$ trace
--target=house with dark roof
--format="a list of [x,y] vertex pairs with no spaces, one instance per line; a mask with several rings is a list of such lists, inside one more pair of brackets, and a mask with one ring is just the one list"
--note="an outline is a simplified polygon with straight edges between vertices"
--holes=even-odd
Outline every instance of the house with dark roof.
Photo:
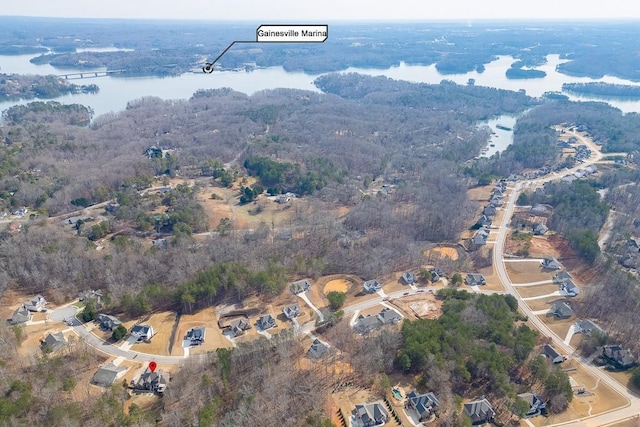
[[568,319],[574,314],[572,309],[567,302],[559,300],[560,301],[554,301],[551,306],[549,313],[558,319]]
[[101,307],[103,303],[102,298],[103,300],[103,292],[99,290],[89,290],[79,296],[79,300],[85,302],[92,300],[95,303],[97,307]]
[[620,345],[604,345],[602,352],[603,357],[610,363],[619,369],[627,369],[635,365],[636,361],[635,357],[629,349],[625,349]]
[[236,319],[231,322],[225,332],[226,334],[232,336],[230,337],[235,337],[243,335],[245,331],[251,328],[250,322],[245,318],[239,318],[241,319]]
[[257,327],[262,331],[272,328],[276,326],[276,321],[274,317],[270,314],[266,314],[259,317],[256,323]]
[[545,402],[534,392],[528,392],[526,393],[518,394],[518,397],[523,400],[529,404],[529,409],[523,418],[529,418],[537,416],[544,412],[546,408]]
[[32,316],[29,310],[23,305],[14,311],[12,316],[9,320],[9,323],[14,325],[19,324],[25,323],[31,320]]
[[559,354],[551,345],[547,344],[545,344],[542,348],[540,354],[555,364],[561,363],[566,360],[566,357]]
[[382,289],[381,285],[377,280],[373,279],[374,280],[369,280],[364,282],[364,291],[367,293],[374,293]]
[[359,315],[353,328],[358,334],[365,335],[376,329],[380,328],[382,324],[377,316],[368,315],[366,316],[362,315]]
[[489,236],[490,235],[490,231],[488,229],[484,228],[480,228],[471,239],[473,244],[476,246],[481,246],[486,244]]
[[568,296],[572,296],[570,297],[576,296],[580,293],[579,289],[571,279],[569,279],[560,284],[560,291],[563,295]]
[[355,427],[369,427],[382,425],[386,423],[389,417],[388,413],[382,402],[373,402],[375,403],[359,404],[355,405],[355,409],[353,411],[353,419],[355,423],[351,424]]
[[488,217],[490,217],[495,216],[497,212],[496,207],[491,205],[488,205],[483,208],[482,214]]
[[555,270],[559,270],[563,267],[562,266],[555,258],[551,257],[547,257],[542,260],[542,261],[540,265],[545,269]]
[[401,280],[404,284],[408,285],[412,285],[416,280],[417,279],[415,274],[411,272],[404,272],[401,276]]
[[98,385],[104,387],[110,387],[115,381],[123,376],[127,372],[128,368],[124,367],[116,367],[112,362],[106,365],[99,368],[92,378],[90,382],[93,384]]
[[132,327],[130,334],[131,336],[136,337],[138,342],[147,341],[151,340],[154,334],[153,326],[147,325],[143,325],[139,324]]
[[533,227],[533,234],[536,235],[544,235],[548,230],[548,229],[544,224],[540,223],[536,223]]
[[59,350],[65,346],[68,342],[66,338],[62,332],[55,333],[48,333],[44,340],[43,340],[41,344],[43,352],[54,352]]
[[466,415],[470,418],[472,425],[483,425],[488,423],[492,421],[495,415],[495,412],[492,406],[487,399],[483,398],[475,401],[469,402],[464,404],[464,411]]
[[486,281],[483,275],[478,273],[468,273],[465,279],[465,283],[470,286],[476,286],[485,285]]
[[378,320],[383,324],[395,324],[399,322],[402,318],[400,314],[394,310],[388,307],[384,307],[377,316]]
[[185,336],[185,340],[190,342],[190,346],[197,346],[203,344],[205,340],[205,326],[195,327],[190,329]]
[[560,271],[554,275],[552,279],[553,283],[560,285],[566,281],[568,280],[572,280],[572,276],[566,271]]
[[284,315],[289,319],[293,319],[299,316],[300,314],[300,308],[298,304],[293,304],[284,307],[283,310]]
[[487,216],[482,214],[476,223],[477,226],[484,227],[488,227],[492,224],[492,220]]
[[301,280],[299,280],[294,282],[290,284],[290,289],[293,294],[298,294],[304,292],[305,292],[311,289],[311,284],[309,280],[305,279]]
[[323,357],[329,350],[329,346],[325,343],[316,338],[314,340],[307,353],[308,357],[315,359],[319,359]]
[[122,324],[116,317],[110,315],[104,314],[98,314],[96,318],[96,322],[98,322],[101,328],[105,330],[115,330],[118,326]]
[[169,375],[162,370],[153,372],[147,367],[145,371],[138,379],[131,382],[131,388],[136,391],[157,393],[162,394],[166,389],[169,379]]
[[43,296],[39,295],[38,295],[32,299],[28,302],[24,304],[24,307],[28,310],[34,312],[39,312],[46,311],[45,306],[47,303]]
[[636,238],[635,238],[632,237],[628,239],[628,248],[633,251],[637,252],[640,251],[640,244]]
[[413,391],[406,395],[405,409],[409,409],[416,412],[420,421],[424,421],[429,419],[439,405],[439,401],[432,392],[421,394],[417,394],[415,389]]
[[588,336],[591,336],[594,332],[601,335],[606,335],[605,331],[597,325],[591,320],[577,320],[575,326],[575,333],[583,333]]
[[441,277],[445,277],[445,273],[443,269],[438,267],[435,267],[429,270],[429,271],[431,275],[431,281],[435,283],[439,281]]

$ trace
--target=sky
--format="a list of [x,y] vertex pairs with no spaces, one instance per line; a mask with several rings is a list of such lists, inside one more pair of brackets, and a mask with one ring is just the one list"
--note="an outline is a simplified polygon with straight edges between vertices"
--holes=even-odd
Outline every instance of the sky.
[[535,19],[574,20],[640,19],[640,2],[625,0],[592,1],[578,0],[398,0],[199,0],[105,0],[99,1],[77,0],[38,0],[16,1],[2,0],[0,7],[0,16],[25,16],[146,19],[187,19],[241,21],[260,21],[266,23],[290,22],[313,23],[336,21],[416,21],[449,20],[464,21],[502,19],[530,20]]

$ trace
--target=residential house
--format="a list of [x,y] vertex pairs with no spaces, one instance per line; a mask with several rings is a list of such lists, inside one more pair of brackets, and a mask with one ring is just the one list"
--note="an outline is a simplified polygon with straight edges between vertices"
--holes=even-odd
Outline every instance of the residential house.
[[626,369],[631,367],[636,364],[636,359],[629,349],[625,349],[620,345],[604,345],[602,352],[603,357],[610,363],[619,369]]
[[536,223],[533,227],[533,234],[536,235],[544,235],[548,230],[548,229],[544,224],[540,223]]
[[103,303],[102,299],[104,295],[102,291],[98,290],[90,290],[85,293],[84,293],[79,296],[79,300],[85,302],[92,301],[94,302],[96,307],[101,307]]
[[551,257],[547,257],[542,260],[541,265],[544,269],[557,270],[561,270],[562,266],[555,258]]
[[570,297],[577,296],[579,293],[579,289],[572,280],[565,280],[564,282],[560,284],[560,291],[563,295],[568,296],[572,296]]
[[633,238],[629,238],[628,242],[627,242],[629,249],[633,251],[638,252],[640,251],[640,244],[637,239],[632,237]]
[[591,336],[594,332],[601,335],[606,335],[605,331],[597,325],[591,320],[577,320],[575,326],[575,333],[583,333],[588,336]]
[[522,393],[517,396],[529,404],[529,409],[523,418],[529,418],[534,417],[539,415],[546,409],[546,405],[544,401],[534,392],[530,392],[526,393]]
[[99,324],[102,329],[109,330],[115,330],[118,326],[122,324],[116,317],[110,315],[104,314],[97,314],[96,320]]
[[164,249],[168,248],[168,243],[167,239],[161,238],[163,239],[156,239],[152,240],[152,246],[155,248],[162,249]]
[[313,342],[307,353],[308,357],[315,359],[319,359],[323,357],[329,350],[329,346],[325,343],[316,338]]
[[259,317],[256,323],[257,326],[260,330],[264,331],[268,329],[272,328],[276,326],[276,321],[274,317],[270,314],[266,314]]
[[480,228],[475,234],[472,239],[472,243],[477,246],[480,246],[485,245],[490,234],[490,231],[486,228]]
[[277,203],[281,204],[288,203],[291,199],[291,197],[283,194],[281,195],[276,196],[275,201]]
[[481,215],[479,219],[475,224],[481,227],[488,227],[492,224],[492,220],[487,216],[485,215]]
[[13,324],[13,325],[25,323],[31,320],[32,316],[29,310],[28,310],[23,306],[22,306],[17,309],[14,312],[11,318],[10,320],[9,318],[9,323]]
[[23,228],[23,224],[20,222],[14,221],[9,224],[8,229],[11,232],[15,232],[19,231]]
[[572,280],[572,276],[566,271],[560,271],[554,275],[552,281],[556,284],[560,285],[566,281],[568,280]]
[[488,206],[485,206],[482,212],[483,215],[490,217],[495,216],[497,212],[496,207],[491,205],[486,205]]
[[551,345],[547,344],[546,344],[542,347],[541,351],[541,355],[544,356],[555,364],[561,363],[566,360],[566,357],[559,354]]
[[594,165],[590,165],[586,167],[585,168],[585,172],[589,174],[594,174],[598,172],[598,170],[596,166]]
[[411,272],[404,272],[401,277],[401,281],[405,284],[408,285],[412,285],[416,280],[417,279],[415,274]]
[[24,304],[24,307],[28,310],[33,312],[37,312],[46,311],[45,306],[47,302],[46,301],[41,295],[38,295],[28,302]]
[[399,322],[402,318],[400,314],[394,310],[386,306],[377,316],[378,320],[383,324],[391,324],[391,323],[395,324]]
[[381,290],[382,288],[381,284],[376,280],[375,279],[373,280],[369,280],[364,282],[364,291],[368,293],[374,293]]
[[405,409],[411,409],[417,412],[419,421],[423,421],[429,419],[439,404],[438,400],[432,392],[418,395],[415,390],[406,395]]
[[530,214],[536,216],[544,216],[549,214],[550,213],[550,209],[546,206],[541,204],[534,204],[530,210]]
[[563,301],[554,301],[551,306],[549,313],[554,316],[558,319],[568,319],[574,314],[572,309],[567,302]]
[[293,294],[297,294],[310,290],[312,284],[308,281],[310,280],[302,279],[304,280],[299,280],[292,283],[290,287],[291,290]]
[[197,346],[203,344],[205,340],[205,326],[195,327],[190,329],[185,336],[185,340],[190,342],[190,346]]
[[435,267],[430,270],[431,277],[431,281],[435,283],[439,281],[441,277],[444,277],[445,275],[444,271],[440,268],[439,267]]
[[251,328],[251,324],[249,323],[248,319],[244,318],[240,318],[233,321],[229,324],[229,326],[225,332],[226,332],[233,337],[236,337],[244,334],[245,331]]
[[138,342],[147,341],[151,340],[154,334],[154,331],[151,325],[144,325],[138,324],[140,325],[134,325],[130,332],[131,336],[136,337]]
[[92,378],[90,383],[104,387],[110,387],[115,381],[123,376],[127,372],[128,368],[124,367],[116,367],[112,362],[106,365],[99,368]]
[[144,373],[136,380],[132,381],[131,388],[137,391],[144,391],[153,392],[161,394],[165,391],[169,380],[169,375],[162,371],[157,371],[153,372],[147,367]]
[[483,275],[478,273],[468,273],[465,279],[465,283],[470,286],[476,286],[485,285],[486,281]]
[[293,305],[286,306],[283,308],[283,312],[287,319],[292,319],[298,317],[300,314],[300,308],[298,304],[291,304]]
[[503,196],[495,195],[490,199],[490,205],[497,207],[502,205],[503,204],[502,197]]
[[353,410],[353,414],[355,422],[353,424],[354,427],[367,427],[383,425],[387,422],[389,415],[382,402],[374,402],[376,403],[360,404],[355,405],[355,409]]
[[495,411],[487,399],[483,398],[475,401],[469,402],[464,404],[464,411],[467,416],[471,419],[472,425],[483,425],[488,423],[492,421],[495,415]]
[[376,316],[369,315],[365,316],[361,314],[359,315],[353,328],[358,333],[362,335],[367,334],[372,331],[379,328],[381,326],[380,319]]
[[58,332],[56,333],[48,333],[44,340],[42,342],[42,347],[43,351],[55,352],[55,351],[59,350],[65,346],[68,342],[66,338],[62,332]]

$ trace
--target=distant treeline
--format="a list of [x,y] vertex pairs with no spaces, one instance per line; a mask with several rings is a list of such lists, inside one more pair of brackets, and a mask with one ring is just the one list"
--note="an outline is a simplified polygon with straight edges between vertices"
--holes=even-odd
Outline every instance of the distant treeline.
[[603,82],[590,82],[586,83],[563,83],[562,88],[565,91],[580,94],[602,96],[609,96],[635,98],[640,98],[640,86],[616,84]]

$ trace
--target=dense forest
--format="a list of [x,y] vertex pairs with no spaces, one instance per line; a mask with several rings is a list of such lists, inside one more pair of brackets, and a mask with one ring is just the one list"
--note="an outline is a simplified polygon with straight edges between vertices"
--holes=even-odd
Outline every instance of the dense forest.
[[41,98],[53,98],[68,94],[89,93],[97,93],[99,88],[96,84],[84,85],[80,85],[72,84],[65,80],[56,76],[50,75],[46,76],[34,75],[0,74],[0,100],[11,100]]
[[640,98],[640,87],[631,85],[625,85],[600,82],[590,82],[586,83],[563,83],[562,90],[579,94],[593,95],[605,97],[609,96],[631,98]]

